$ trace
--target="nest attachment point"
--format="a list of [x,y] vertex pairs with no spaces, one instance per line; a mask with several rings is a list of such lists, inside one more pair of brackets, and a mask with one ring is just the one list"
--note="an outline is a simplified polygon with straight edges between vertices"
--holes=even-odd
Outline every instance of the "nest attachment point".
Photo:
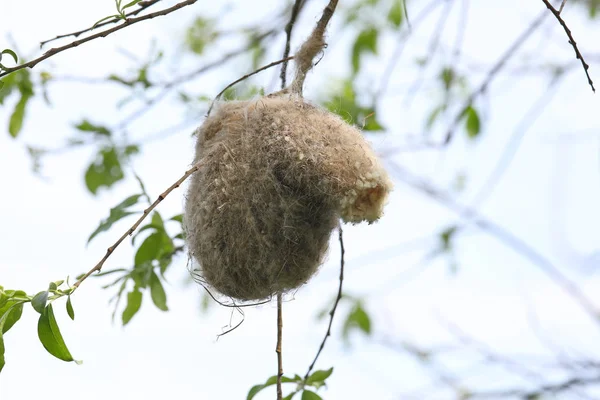
[[225,295],[244,301],[262,299],[297,288],[309,280],[323,261],[332,230],[337,226],[339,218],[346,222],[357,223],[362,221],[373,222],[381,217],[385,200],[392,186],[389,177],[360,131],[333,114],[308,103],[296,95],[278,95],[247,101],[221,102],[197,131],[195,163],[202,162],[198,171],[192,176],[186,200],[184,220],[190,254],[200,265],[199,274],[203,281]]

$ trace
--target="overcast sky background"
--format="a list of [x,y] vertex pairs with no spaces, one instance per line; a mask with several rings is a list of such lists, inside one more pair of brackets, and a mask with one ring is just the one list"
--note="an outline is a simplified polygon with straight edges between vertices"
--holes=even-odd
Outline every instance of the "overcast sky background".
[[[472,229],[457,242],[458,275],[452,275],[443,257],[429,264],[421,274],[413,274],[426,253],[435,245],[435,233],[456,221],[456,215],[398,182],[382,220],[373,226],[346,226],[347,270],[345,292],[364,297],[374,325],[374,341],[353,335],[351,348],[343,345],[338,324],[316,368],[335,368],[327,389],[319,391],[325,399],[397,399],[432,382],[429,372],[405,354],[396,353],[377,343],[384,338],[410,341],[427,348],[453,341],[442,321],[447,319],[502,354],[525,354],[533,360],[550,352],[531,330],[533,309],[543,336],[567,353],[600,356],[600,331],[568,296],[535,266],[493,238]],[[64,337],[74,357],[85,362],[80,366],[60,361],[47,354],[36,337],[36,313],[27,306],[22,319],[5,337],[7,363],[0,378],[0,398],[34,399],[53,392],[85,399],[170,398],[243,399],[250,387],[275,374],[276,304],[246,310],[242,327],[216,341],[216,335],[229,323],[231,311],[213,306],[206,314],[199,308],[200,287],[182,285],[187,272],[183,255],[171,268],[171,286],[167,288],[169,313],[160,312],[146,298],[140,312],[126,328],[111,323],[110,290],[102,290],[98,279],[87,280],[73,298],[76,320],[71,323],[59,302],[55,309]],[[23,144],[54,147],[73,134],[72,123],[86,117],[99,122],[116,122],[115,99],[124,94],[118,87],[56,82],[50,86],[51,108],[37,98],[30,107],[22,135],[15,141],[6,132],[12,103],[0,109],[0,285],[34,294],[50,282],[89,270],[131,221],[121,223],[86,247],[86,240],[110,208],[139,189],[132,178],[95,198],[84,188],[83,173],[94,153],[89,148],[45,159],[41,178],[31,173],[31,162]],[[528,132],[514,160],[492,197],[482,206],[485,215],[514,232],[552,260],[600,305],[598,269],[600,262],[599,98],[592,94],[579,65],[563,80],[546,110]],[[57,56],[36,67],[34,71],[51,70],[64,75],[99,77],[136,66],[115,49],[122,48],[144,59],[154,37],[159,46],[175,50],[181,45],[184,32],[196,15],[224,15],[221,25],[252,24],[273,13],[279,1],[218,3],[202,1],[173,14],[136,25]],[[527,109],[548,87],[548,78],[500,78],[492,86],[489,98],[481,103],[487,117],[481,142],[472,144],[460,137],[442,162],[437,152],[402,153],[393,157],[416,173],[442,185],[463,169],[468,175],[467,188],[460,198],[467,204],[494,167],[502,149]],[[15,40],[20,54],[34,55],[39,41],[84,27],[113,12],[114,2],[93,0],[17,1],[1,0],[0,48],[12,47]],[[303,375],[312,359],[326,329],[325,321],[315,323],[316,314],[331,303],[337,288],[339,249],[334,235],[328,260],[314,279],[289,298],[284,307],[284,372]],[[408,136],[421,132],[425,115],[437,94],[428,80],[409,106],[404,100],[406,87],[419,75],[413,60],[425,54],[442,6],[411,37],[381,105],[379,118],[390,132],[368,136],[378,150],[404,145]],[[471,1],[463,48],[466,59],[476,64],[493,62],[544,8],[542,2],[505,2]],[[176,180],[193,159],[192,126],[166,138],[148,144],[133,164],[154,197]],[[332,43],[308,80],[307,99],[317,99],[328,91],[330,79],[345,76],[349,67],[347,50],[350,37],[342,32],[341,20],[333,18]],[[538,50],[545,57],[530,62],[573,61],[573,52],[556,21],[550,17],[517,58]],[[600,28],[570,3],[564,12],[583,54],[598,52]],[[184,119],[181,110],[166,101],[135,124],[132,137],[158,132]],[[448,369],[468,373],[467,387],[488,387],[513,381],[503,373],[479,375],[468,355],[447,358]],[[190,85],[212,95],[247,69],[247,59],[240,58],[230,66],[208,74]],[[295,46],[308,34],[326,1],[311,0],[295,30]],[[161,214],[168,216],[181,213],[184,191],[178,189],[160,205]],[[130,266],[133,248],[126,242],[108,261],[106,267]],[[360,86],[376,83],[386,63],[370,60]],[[456,34],[459,3],[453,9],[442,43],[450,47]],[[176,73],[194,69],[199,60],[187,56],[170,66]],[[379,51],[387,61],[395,45],[393,36],[384,38]],[[430,235],[432,240],[408,252],[403,244]],[[425,2],[408,1],[409,13],[415,15]],[[270,84],[276,71],[268,71],[255,81]],[[269,59],[278,59],[283,44],[282,37]],[[440,391],[428,398],[450,399],[450,392]],[[600,86],[600,68],[589,70]],[[165,0],[152,11],[177,3]],[[274,392],[266,392],[256,399],[272,398]],[[337,322],[348,312],[342,304]],[[216,47],[215,58],[223,51]]]

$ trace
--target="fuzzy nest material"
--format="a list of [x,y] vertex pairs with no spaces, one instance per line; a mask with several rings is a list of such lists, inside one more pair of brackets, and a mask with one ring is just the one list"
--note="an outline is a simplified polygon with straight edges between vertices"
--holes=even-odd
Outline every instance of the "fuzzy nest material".
[[348,124],[335,115],[305,102],[300,97],[287,95],[248,101],[221,102],[198,130],[195,163],[202,162],[199,170],[192,176],[185,207],[185,222],[189,252],[200,264],[199,274],[205,282],[223,294],[239,300],[259,300],[300,287],[313,275],[323,260],[331,233],[340,218],[346,222],[376,221],[382,214],[384,202],[391,187],[391,182],[376,156],[358,129]]

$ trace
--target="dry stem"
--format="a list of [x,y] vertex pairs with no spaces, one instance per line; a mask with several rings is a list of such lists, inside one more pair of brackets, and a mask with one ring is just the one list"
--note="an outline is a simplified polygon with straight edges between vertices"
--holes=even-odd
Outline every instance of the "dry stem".
[[59,47],[50,49],[41,56],[26,63],[21,64],[11,68],[7,68],[2,72],[0,74],[0,78],[8,75],[18,70],[26,68],[33,68],[40,62],[66,50],[76,47],[82,44],[100,37],[105,37],[126,27],[142,21],[165,15],[187,6],[194,4],[198,0],[186,0],[166,9],[135,18],[129,18],[122,24],[79,40],[74,41],[66,45]]
[[123,241],[128,236],[132,235],[142,222],[149,214],[154,209],[175,189],[179,187],[186,179],[199,169],[202,163],[199,162],[194,165],[179,179],[162,193],[158,197],[149,207],[144,210],[142,215],[113,245],[108,248],[106,253],[102,259],[89,271],[84,275],[74,284],[74,288],[78,288],[80,284],[92,274],[101,270],[106,260],[111,256],[114,251]]
[[278,363],[277,386],[277,400],[282,400],[282,393],[281,380],[283,375],[282,356],[282,294],[278,292],[277,297],[277,341],[276,350]]
[[[286,36],[286,42],[284,51],[282,59],[286,59],[290,53],[291,39],[292,31],[296,20],[298,16],[301,9],[301,5],[305,4],[303,0],[295,0],[289,22],[286,26],[285,30]],[[286,86],[286,77],[288,61],[285,61],[282,66],[280,75],[281,83],[281,89],[284,89]]]
[[552,13],[561,25],[568,37],[569,41],[575,52],[576,58],[580,60],[587,78],[588,82],[592,89],[595,94],[595,88],[592,80],[589,74],[589,65],[585,61],[580,51],[579,50],[570,30],[565,22],[560,15],[561,12],[564,5],[565,1],[561,4],[560,10],[556,10],[550,3],[548,0],[542,0],[546,6]]
[[344,275],[344,259],[345,251],[343,239],[343,231],[341,225],[338,227],[339,233],[338,237],[339,241],[341,250],[340,261],[340,271],[338,292],[332,309],[329,314],[330,318],[328,328],[326,333],[323,339],[316,355],[314,359],[310,365],[304,377],[304,381],[306,381],[315,365],[324,347],[328,337],[331,335],[331,329],[334,317],[338,304],[342,297],[342,287]]
[[243,76],[235,81],[229,84],[215,96],[215,98],[212,102],[208,110],[207,115],[208,116],[212,110],[215,102],[217,100],[221,97],[226,90],[240,82],[256,74],[272,67],[288,61],[294,58],[294,56],[290,56],[263,66],[252,72]]

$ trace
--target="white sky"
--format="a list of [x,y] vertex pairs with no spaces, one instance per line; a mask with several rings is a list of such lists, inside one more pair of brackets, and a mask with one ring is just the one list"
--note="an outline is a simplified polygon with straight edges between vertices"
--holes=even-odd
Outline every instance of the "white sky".
[[[391,337],[429,347],[451,340],[438,315],[504,354],[544,355],[548,351],[531,331],[531,312],[534,308],[544,337],[566,352],[599,356],[599,328],[535,266],[487,235],[470,233],[457,243],[458,275],[452,276],[444,259],[428,265],[424,273],[408,278],[429,247],[403,251],[400,244],[436,232],[456,221],[453,214],[398,182],[382,221],[372,226],[346,227],[347,267],[345,291],[365,297],[377,338]],[[200,288],[180,285],[186,273],[183,256],[172,268],[168,290],[169,313],[161,313],[146,298],[141,311],[125,329],[110,322],[111,308],[106,304],[113,291],[100,289],[100,280],[87,280],[73,299],[77,319],[71,323],[59,302],[55,310],[65,339],[74,357],[85,361],[82,366],[61,362],[48,355],[37,339],[35,313],[27,306],[22,320],[5,336],[7,363],[0,377],[0,398],[30,399],[56,392],[88,399],[166,398],[243,399],[250,387],[276,373],[274,304],[246,310],[246,320],[239,329],[215,342],[215,337],[229,321],[229,311],[213,306],[207,314],[199,310]],[[118,115],[114,101],[125,94],[119,88],[58,82],[50,87],[51,108],[36,99],[30,107],[22,135],[13,141],[6,131],[11,102],[0,111],[0,285],[34,294],[52,281],[81,273],[92,267],[129,222],[121,224],[86,247],[86,239],[112,206],[138,189],[131,179],[112,190],[92,198],[83,185],[83,171],[93,155],[89,148],[46,159],[42,179],[32,174],[24,144],[59,146],[66,137],[76,135],[70,124],[86,117],[98,122],[115,122],[136,108],[131,106]],[[555,262],[566,274],[582,283],[588,295],[600,305],[598,286],[600,215],[598,96],[592,95],[580,66],[574,67],[543,114],[527,134],[510,168],[483,210],[487,216],[518,235]],[[482,140],[474,145],[459,138],[441,165],[438,154],[421,152],[396,156],[399,162],[442,185],[460,171],[468,172],[467,190],[460,197],[467,203],[490,173],[520,118],[547,87],[547,79],[503,77],[492,86],[489,98],[479,104],[487,117]],[[328,388],[320,392],[325,399],[395,399],[430,382],[428,372],[410,358],[356,336],[350,349],[343,345],[338,324],[316,368],[336,367]],[[97,77],[134,67],[116,48],[123,48],[144,58],[152,38],[176,51],[185,28],[196,15],[218,15],[230,2],[221,6],[201,1],[173,15],[146,22],[53,58],[33,71],[51,70],[62,75]],[[35,55],[38,41],[83,27],[112,12],[113,1],[51,1],[0,1],[0,48],[11,47],[14,39],[21,54]],[[338,243],[333,239],[330,257],[319,274],[284,305],[284,369],[287,374],[304,374],[327,327],[314,316],[332,300],[338,284]],[[379,150],[404,143],[407,135],[420,132],[426,115],[438,95],[428,79],[409,106],[404,100],[404,91],[418,75],[413,59],[425,55],[439,12],[413,33],[378,113],[391,132],[370,137]],[[492,63],[543,8],[542,2],[471,2],[464,46],[465,57],[475,63]],[[191,127],[165,139],[148,144],[133,163],[151,194],[156,195],[180,176],[192,159]],[[326,90],[329,79],[345,76],[348,39],[337,20],[332,29],[333,42],[323,60],[309,77],[307,98],[315,98]],[[573,53],[556,21],[550,18],[517,59],[539,50],[542,58],[529,59],[535,66],[549,60],[572,61]],[[136,124],[131,134],[140,137],[173,125],[185,116],[166,101]],[[568,4],[565,14],[584,55],[596,51],[600,29]],[[273,12],[277,0],[247,3],[239,1],[221,24],[252,23]],[[213,95],[248,67],[239,59],[232,68],[223,68],[189,85]],[[376,84],[395,45],[392,36],[380,43],[383,60],[370,60],[358,86]],[[295,44],[307,34],[325,2],[313,0],[297,27]],[[181,212],[183,191],[175,191],[159,208],[165,217]],[[133,249],[126,243],[110,259],[106,267],[130,266]],[[457,1],[441,42],[449,50],[455,37],[459,5]],[[506,375],[476,375],[465,384],[501,384]],[[198,65],[198,60],[190,57],[172,63],[175,72],[184,72]],[[459,373],[467,370],[469,357],[450,357],[446,362]],[[600,70],[593,66],[590,73],[600,87]],[[424,2],[409,2],[409,13],[421,8]],[[428,398],[451,398],[447,391]],[[270,82],[274,73],[265,73],[263,82]],[[266,392],[260,399],[272,398],[274,392]],[[167,0],[157,9],[177,3]],[[271,59],[278,57],[280,46],[276,47]],[[342,306],[339,317],[348,311]]]

